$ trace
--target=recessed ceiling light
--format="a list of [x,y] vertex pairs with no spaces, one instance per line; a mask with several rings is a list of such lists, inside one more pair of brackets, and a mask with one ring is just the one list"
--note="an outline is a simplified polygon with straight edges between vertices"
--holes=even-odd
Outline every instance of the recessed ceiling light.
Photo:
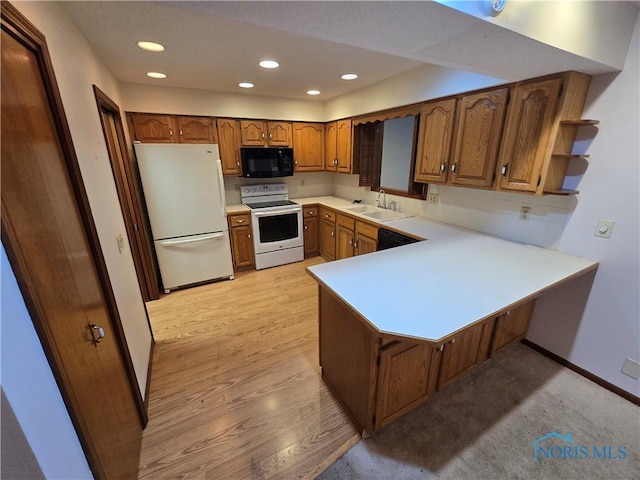
[[137,43],[138,47],[144,50],[155,52],[161,52],[165,50],[164,46],[158,43],[145,41],[141,41]]
[[254,86],[254,84],[249,82],[240,82],[238,85],[239,87],[244,88],[253,88]]
[[359,77],[358,76],[358,75],[354,73],[346,73],[342,75],[341,74],[341,79],[346,80],[353,80]]
[[318,90],[308,90],[306,93],[309,95],[319,95],[321,92]]
[[259,65],[264,68],[271,69],[277,68],[279,67],[279,63],[277,61],[271,60],[264,60],[260,62]]
[[157,79],[162,79],[167,78],[167,75],[163,73],[159,72],[147,72],[147,74],[146,75],[152,78]]

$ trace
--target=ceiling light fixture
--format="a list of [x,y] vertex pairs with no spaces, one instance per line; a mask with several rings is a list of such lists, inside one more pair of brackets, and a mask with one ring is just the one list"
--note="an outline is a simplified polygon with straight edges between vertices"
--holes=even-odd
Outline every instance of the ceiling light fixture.
[[346,73],[342,75],[341,74],[341,79],[346,80],[353,80],[358,78],[358,75],[354,73]]
[[163,73],[159,72],[147,72],[147,74],[146,75],[151,78],[158,79],[162,79],[167,78],[167,75]]
[[264,68],[271,69],[278,68],[280,64],[276,61],[272,60],[262,60],[264,61],[260,61],[259,65]]
[[240,82],[238,85],[239,87],[244,88],[253,88],[254,86],[254,84],[250,82]]
[[164,46],[158,43],[145,41],[139,41],[141,42],[137,42],[137,46],[142,49],[145,50],[153,52],[161,52],[165,50]]
[[318,90],[308,90],[306,93],[309,95],[319,95],[321,92]]

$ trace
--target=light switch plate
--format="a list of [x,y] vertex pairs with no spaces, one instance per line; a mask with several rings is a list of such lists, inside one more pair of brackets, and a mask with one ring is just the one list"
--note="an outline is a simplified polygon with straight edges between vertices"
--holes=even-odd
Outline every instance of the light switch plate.
[[595,235],[596,236],[604,238],[610,238],[611,236],[615,221],[611,220],[598,220]]
[[621,372],[637,380],[640,379],[640,363],[629,358],[626,358],[625,363],[624,362]]

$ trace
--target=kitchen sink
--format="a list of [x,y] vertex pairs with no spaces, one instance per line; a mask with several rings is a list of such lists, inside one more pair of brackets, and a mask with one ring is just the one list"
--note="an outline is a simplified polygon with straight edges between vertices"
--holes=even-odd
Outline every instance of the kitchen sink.
[[371,206],[367,205],[361,205],[363,206],[359,206],[346,208],[346,210],[356,213],[358,213],[371,212],[376,210],[376,207]]
[[381,221],[388,221],[403,218],[411,216],[403,213],[395,212],[390,210],[376,209],[375,211],[371,211],[362,213],[362,215]]

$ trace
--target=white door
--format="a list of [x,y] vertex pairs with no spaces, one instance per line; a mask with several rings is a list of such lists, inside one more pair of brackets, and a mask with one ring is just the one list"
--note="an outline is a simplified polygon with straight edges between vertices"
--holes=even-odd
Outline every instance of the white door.
[[173,289],[177,287],[215,279],[233,277],[233,271],[228,230],[218,233],[199,235],[163,240],[158,240],[154,242],[162,279],[165,290]]
[[213,144],[134,144],[154,240],[222,231],[227,229],[224,186],[217,145]]

